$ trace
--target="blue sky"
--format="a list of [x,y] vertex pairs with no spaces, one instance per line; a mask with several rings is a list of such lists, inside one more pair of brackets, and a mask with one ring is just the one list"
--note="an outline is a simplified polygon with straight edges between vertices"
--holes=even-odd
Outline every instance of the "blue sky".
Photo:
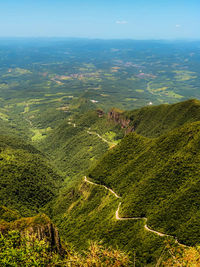
[[106,0],[14,0],[0,0],[0,37],[78,37],[101,38],[111,39],[112,38],[149,39],[200,39],[200,0]]

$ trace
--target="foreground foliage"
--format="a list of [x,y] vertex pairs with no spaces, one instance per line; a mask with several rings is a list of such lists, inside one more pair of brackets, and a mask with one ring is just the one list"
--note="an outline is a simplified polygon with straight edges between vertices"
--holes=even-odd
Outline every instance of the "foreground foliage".
[[[196,267],[200,266],[200,248],[198,245],[197,247],[183,248],[172,247],[168,246],[164,252],[160,259],[160,265],[158,266],[173,267]],[[167,258],[163,260],[162,259],[162,258]]]
[[5,236],[0,233],[0,265],[3,266],[81,266],[89,267],[94,266],[95,267],[102,266],[111,266],[115,267],[119,266],[129,266],[130,262],[128,256],[118,250],[114,250],[110,248],[105,248],[100,244],[95,243],[91,243],[90,248],[81,255],[71,251],[67,250],[65,251],[65,255],[62,256],[57,253],[51,251],[48,243],[44,240],[38,240],[36,236],[27,234],[23,236],[17,231],[9,231]]
[[43,240],[39,241],[34,235],[29,236],[29,233],[25,236],[21,236],[19,231],[11,231],[6,235],[0,235],[0,265],[3,266],[41,266],[56,265],[59,261],[59,255],[51,252],[47,243]]

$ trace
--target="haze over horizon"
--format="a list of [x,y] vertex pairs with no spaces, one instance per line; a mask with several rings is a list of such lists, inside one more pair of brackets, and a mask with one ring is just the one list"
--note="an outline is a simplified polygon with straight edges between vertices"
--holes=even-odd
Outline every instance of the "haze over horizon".
[[55,1],[51,0],[37,1],[30,0],[28,1],[22,0],[18,1],[14,0],[10,0],[0,4],[1,15],[0,18],[0,24],[4,26],[0,28],[0,37],[66,37],[89,38],[112,39],[200,39],[200,31],[199,33],[200,19],[199,13],[200,7],[200,2],[196,0],[186,1],[177,0],[175,1],[170,0],[163,2],[156,0],[149,1],[147,0],[135,1],[127,0],[121,1],[117,0],[104,1],[106,0],[99,1],[85,0],[84,2],[80,0],[67,1],[61,0]]

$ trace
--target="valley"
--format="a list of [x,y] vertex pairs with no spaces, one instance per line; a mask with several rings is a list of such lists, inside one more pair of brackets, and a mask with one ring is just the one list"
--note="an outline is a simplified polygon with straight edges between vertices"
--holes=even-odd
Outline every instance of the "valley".
[[124,257],[129,260],[119,266],[146,266],[153,266],[160,261],[161,254],[163,265],[171,258],[171,251],[180,250],[183,254],[199,245],[200,233],[199,222],[200,192],[199,181],[200,107],[199,86],[200,82],[199,43],[167,43],[160,41],[135,41],[77,40],[73,39],[61,41],[52,39],[47,43],[44,39],[36,44],[30,39],[27,44],[16,40],[14,45],[8,41],[6,50],[2,41],[0,47],[0,93],[0,227],[2,231],[34,229],[39,233],[51,226],[57,230],[62,244],[70,250],[71,246],[80,256],[94,244],[100,244],[97,249],[119,250],[120,261]]

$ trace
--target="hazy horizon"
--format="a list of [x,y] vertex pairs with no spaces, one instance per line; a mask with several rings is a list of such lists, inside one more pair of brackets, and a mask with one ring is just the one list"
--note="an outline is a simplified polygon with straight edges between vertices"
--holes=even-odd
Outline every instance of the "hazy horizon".
[[111,38],[85,37],[81,37],[59,36],[0,36],[0,40],[32,40],[30,39],[35,40],[80,40],[99,41],[136,41],[163,42],[198,42],[200,41],[200,37],[198,38],[155,38],[156,39],[148,38],[137,38]]

